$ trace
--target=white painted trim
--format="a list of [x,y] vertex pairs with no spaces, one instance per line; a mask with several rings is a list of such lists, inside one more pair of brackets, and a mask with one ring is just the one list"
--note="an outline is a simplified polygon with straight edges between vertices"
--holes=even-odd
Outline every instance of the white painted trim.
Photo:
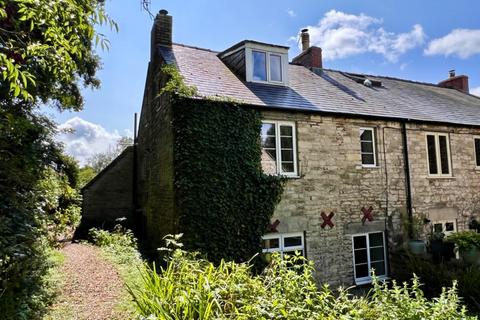
[[[385,275],[377,276],[379,280],[380,279],[385,279],[388,277],[387,260],[388,259],[386,251],[386,247],[385,232],[383,231],[373,231],[375,232],[363,233],[355,234],[351,235],[352,249],[353,266],[354,276],[355,283],[358,285],[370,283],[372,281],[371,272],[372,271],[370,253],[370,247],[369,234],[381,233],[383,242],[384,259]],[[357,278],[356,273],[355,253],[354,240],[355,237],[361,237],[364,236],[366,240],[367,264],[369,275],[366,277]]]
[[[275,124],[275,131],[276,153],[276,168],[277,166],[276,174],[279,175],[289,177],[298,177],[297,149],[296,130],[296,123],[292,121],[286,121],[266,120],[262,120],[262,124]],[[282,160],[281,153],[281,139],[280,126],[288,126],[292,127],[292,142],[293,156],[293,160],[294,172],[283,172],[281,164]]]
[[[246,77],[246,81],[249,82],[261,83],[279,85],[283,86],[287,86],[289,82],[288,71],[288,50],[274,47],[255,44],[250,43],[245,45],[245,59]],[[253,51],[264,52],[266,55],[266,65],[267,79],[266,81],[254,80],[253,77]],[[270,71],[270,56],[271,54],[280,56],[281,62],[282,81],[272,81]]]
[[[427,156],[427,165],[428,177],[435,178],[448,178],[453,177],[452,168],[451,154],[450,147],[450,138],[448,133],[430,132],[425,132],[425,144]],[[434,136],[435,146],[436,160],[437,170],[437,174],[431,174],[430,171],[429,155],[428,148],[428,136],[430,135]],[[449,173],[447,174],[442,174],[441,171],[441,158],[439,138],[441,136],[446,137],[447,153],[447,157]]]
[[477,159],[476,153],[477,155],[476,148],[475,140],[480,140],[480,136],[473,136],[473,144],[474,158],[474,162],[475,168],[476,170],[480,170],[480,166],[478,165],[477,164],[480,159]]
[[[377,154],[376,139],[375,135],[376,131],[374,127],[361,127],[359,128],[360,148],[360,155],[362,155],[361,144],[362,140],[361,139],[361,131],[371,131],[372,133],[373,154],[374,158],[374,164],[363,164],[362,160],[361,158],[362,166],[362,167],[369,168],[376,168],[377,166]],[[365,142],[367,142],[366,139]]]
[[[285,253],[297,251],[302,251],[305,255],[305,240],[303,232],[296,232],[294,233],[274,233],[266,234],[262,236],[262,240],[279,239],[279,248],[266,249],[262,249],[262,253],[266,253],[279,252],[282,258]],[[285,247],[284,244],[285,238],[289,238],[292,237],[301,237],[301,245],[297,246]]]

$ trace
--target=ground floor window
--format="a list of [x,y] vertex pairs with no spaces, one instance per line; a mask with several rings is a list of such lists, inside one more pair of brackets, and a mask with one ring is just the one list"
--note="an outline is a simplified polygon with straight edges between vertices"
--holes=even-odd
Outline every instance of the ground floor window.
[[267,259],[269,255],[274,252],[279,252],[282,257],[286,253],[294,254],[296,251],[300,252],[305,257],[304,242],[304,235],[302,231],[297,233],[275,233],[267,234],[262,237],[262,252],[266,255]]
[[354,264],[354,275],[356,284],[362,284],[371,282],[372,270],[375,270],[375,275],[380,278],[387,276],[387,267],[384,232],[374,232],[370,233],[352,235],[353,260]]
[[457,231],[457,229],[456,220],[446,220],[442,221],[434,221],[433,224],[433,232],[438,233],[444,233],[446,237],[447,236]]

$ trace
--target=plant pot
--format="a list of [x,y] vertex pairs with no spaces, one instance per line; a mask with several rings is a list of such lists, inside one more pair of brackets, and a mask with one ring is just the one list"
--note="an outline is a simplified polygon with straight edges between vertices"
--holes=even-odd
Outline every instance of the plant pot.
[[480,265],[480,250],[477,248],[470,248],[472,249],[464,250],[460,251],[460,254],[463,260],[466,264],[473,265]]
[[426,249],[426,246],[424,241],[420,240],[410,240],[408,244],[410,252],[413,254],[417,255],[421,255],[425,253]]

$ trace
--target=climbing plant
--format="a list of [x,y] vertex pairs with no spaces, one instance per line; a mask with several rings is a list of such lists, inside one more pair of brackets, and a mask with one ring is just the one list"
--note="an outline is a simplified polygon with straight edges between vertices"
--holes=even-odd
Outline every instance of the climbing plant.
[[278,177],[264,174],[261,168],[260,132],[261,120],[259,112],[251,108],[247,108],[232,101],[194,99],[177,95],[173,102],[174,118],[173,124],[175,139],[174,150],[176,202],[179,215],[179,228],[184,234],[183,241],[187,248],[196,249],[204,253],[211,261],[218,262],[223,258],[236,261],[246,261],[261,250],[261,237],[266,230],[283,190],[282,179]]

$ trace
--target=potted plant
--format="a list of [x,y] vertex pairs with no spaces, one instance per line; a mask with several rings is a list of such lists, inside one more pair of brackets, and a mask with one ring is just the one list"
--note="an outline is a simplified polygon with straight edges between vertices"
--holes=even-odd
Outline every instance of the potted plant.
[[412,254],[419,255],[426,253],[426,246],[425,241],[421,239],[421,235],[422,235],[425,223],[425,216],[421,214],[417,214],[419,215],[414,215],[410,220],[408,217],[404,217],[403,221],[404,223],[404,231],[411,235],[408,245],[409,249]]
[[469,231],[462,231],[453,234],[447,237],[447,241],[454,243],[458,249],[461,256],[465,263],[475,265],[480,265],[480,234],[475,232]]

